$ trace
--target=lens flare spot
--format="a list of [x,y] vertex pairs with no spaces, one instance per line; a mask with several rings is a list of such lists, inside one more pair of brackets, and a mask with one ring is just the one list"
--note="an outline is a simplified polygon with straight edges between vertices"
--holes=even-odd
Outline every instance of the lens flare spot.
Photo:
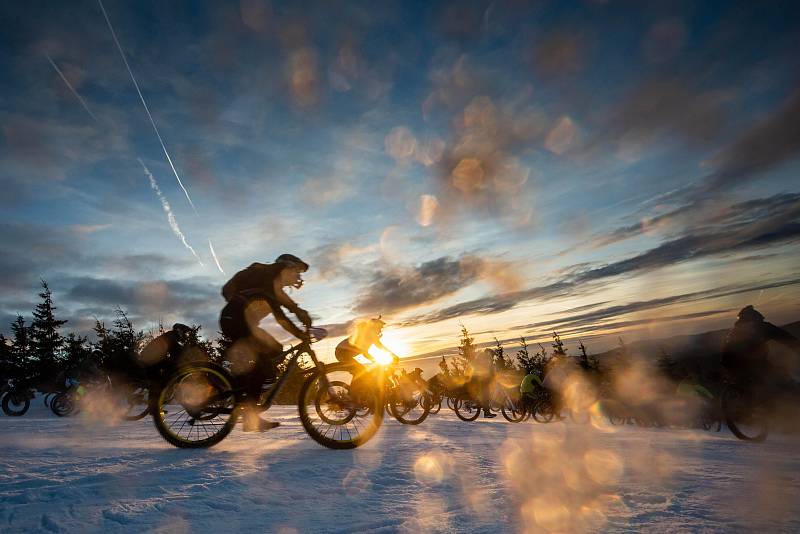
[[475,158],[465,158],[459,162],[452,172],[452,183],[454,187],[464,193],[469,194],[484,188],[485,186],[485,173],[480,160]]
[[623,462],[619,456],[611,451],[595,449],[586,452],[584,455],[584,464],[589,477],[596,482],[600,484],[610,484],[616,482],[621,476],[624,470],[624,466]]
[[415,462],[414,467],[415,476],[418,482],[429,485],[439,484],[444,478],[444,469],[440,461],[433,455],[427,454],[419,457]]
[[385,147],[387,152],[398,162],[405,161],[411,158],[414,154],[417,143],[416,139],[409,129],[404,126],[399,126],[392,129],[389,134],[385,137]]
[[570,520],[570,514],[569,510],[559,499],[553,496],[547,497],[539,497],[532,500],[530,504],[533,518],[538,525],[548,531],[553,532],[561,532],[565,531],[569,528]]
[[429,226],[433,223],[436,212],[439,206],[439,203],[436,197],[432,195],[425,194],[420,196],[418,212],[416,219],[419,225],[425,227]]
[[342,486],[345,492],[348,497],[355,497],[371,489],[372,484],[367,475],[367,473],[360,469],[351,469],[342,481]]
[[565,116],[560,118],[554,127],[547,135],[545,143],[545,147],[550,151],[558,155],[561,155],[571,148],[576,137],[576,129],[573,122],[570,118]]

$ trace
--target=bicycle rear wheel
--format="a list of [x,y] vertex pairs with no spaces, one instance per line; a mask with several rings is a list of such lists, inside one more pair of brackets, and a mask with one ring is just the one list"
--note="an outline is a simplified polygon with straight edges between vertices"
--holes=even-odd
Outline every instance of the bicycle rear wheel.
[[178,370],[167,381],[150,407],[156,429],[165,440],[176,447],[185,448],[205,448],[217,444],[231,432],[239,417],[238,400],[234,392],[232,376],[223,368],[212,364],[188,365]]
[[352,389],[354,368],[345,364],[324,365],[324,374],[317,369],[306,379],[301,388],[298,401],[299,413],[302,425],[311,438],[321,445],[333,449],[352,449],[364,444],[375,435],[383,422],[383,383],[373,383],[367,392],[360,383],[357,392]]

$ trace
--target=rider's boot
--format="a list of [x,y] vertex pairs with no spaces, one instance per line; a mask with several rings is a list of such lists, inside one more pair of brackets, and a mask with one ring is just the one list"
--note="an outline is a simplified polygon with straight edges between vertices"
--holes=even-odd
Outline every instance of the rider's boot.
[[496,414],[493,413],[489,410],[485,409],[484,412],[484,418],[492,418],[496,417]]
[[279,426],[279,422],[266,421],[260,418],[258,409],[254,406],[245,408],[242,415],[243,419],[243,432],[263,432]]

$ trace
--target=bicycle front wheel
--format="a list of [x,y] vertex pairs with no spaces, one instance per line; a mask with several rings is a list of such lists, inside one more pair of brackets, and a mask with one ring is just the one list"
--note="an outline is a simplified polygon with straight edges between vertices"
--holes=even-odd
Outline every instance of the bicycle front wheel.
[[508,397],[501,408],[501,413],[506,420],[513,423],[518,423],[525,419],[526,415],[525,405],[520,401],[516,401]]
[[475,420],[479,417],[481,410],[480,404],[475,400],[467,398],[459,398],[454,403],[456,407],[455,410],[457,417],[463,421],[470,422]]
[[317,370],[308,377],[301,388],[298,403],[299,413],[302,425],[311,438],[323,446],[333,449],[352,449],[364,444],[375,435],[383,422],[383,384],[372,384],[368,391],[361,382],[355,392],[353,386],[353,368],[344,364],[334,364],[324,366],[324,373]]
[[431,410],[431,401],[430,397],[420,390],[415,390],[417,391],[404,393],[398,392],[390,399],[389,408],[392,415],[402,424],[417,425],[423,422],[427,417]]
[[181,448],[205,448],[217,444],[231,432],[238,419],[239,411],[231,377],[224,368],[211,364],[182,367],[168,380],[155,398],[150,410],[157,431],[168,443]]
[[127,389],[124,400],[121,402],[124,406],[123,419],[129,421],[136,421],[145,417],[149,412],[149,389],[144,385],[132,385]]
[[722,398],[722,408],[727,426],[736,437],[742,440],[756,442],[762,442],[766,439],[769,432],[768,411],[764,402],[755,395],[749,395],[738,389],[732,388],[725,391]]

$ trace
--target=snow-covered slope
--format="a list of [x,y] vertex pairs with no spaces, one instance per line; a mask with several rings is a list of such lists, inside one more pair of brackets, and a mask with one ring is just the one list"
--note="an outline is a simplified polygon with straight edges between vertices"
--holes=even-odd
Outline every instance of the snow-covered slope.
[[653,429],[581,426],[570,423],[506,423],[501,417],[464,424],[445,408],[416,428],[388,421],[373,441],[355,451],[332,451],[320,447],[304,434],[293,407],[278,407],[269,413],[284,425],[264,435],[243,434],[239,429],[213,449],[190,451],[172,448],[157,435],[149,419],[110,426],[80,418],[59,419],[49,414],[39,401],[24,418],[0,418],[0,532],[50,531],[55,532],[306,532],[411,531],[415,532],[606,531],[644,531],[659,532],[732,531],[800,532],[800,446],[790,438],[774,436],[760,446],[738,441],[729,434]]

